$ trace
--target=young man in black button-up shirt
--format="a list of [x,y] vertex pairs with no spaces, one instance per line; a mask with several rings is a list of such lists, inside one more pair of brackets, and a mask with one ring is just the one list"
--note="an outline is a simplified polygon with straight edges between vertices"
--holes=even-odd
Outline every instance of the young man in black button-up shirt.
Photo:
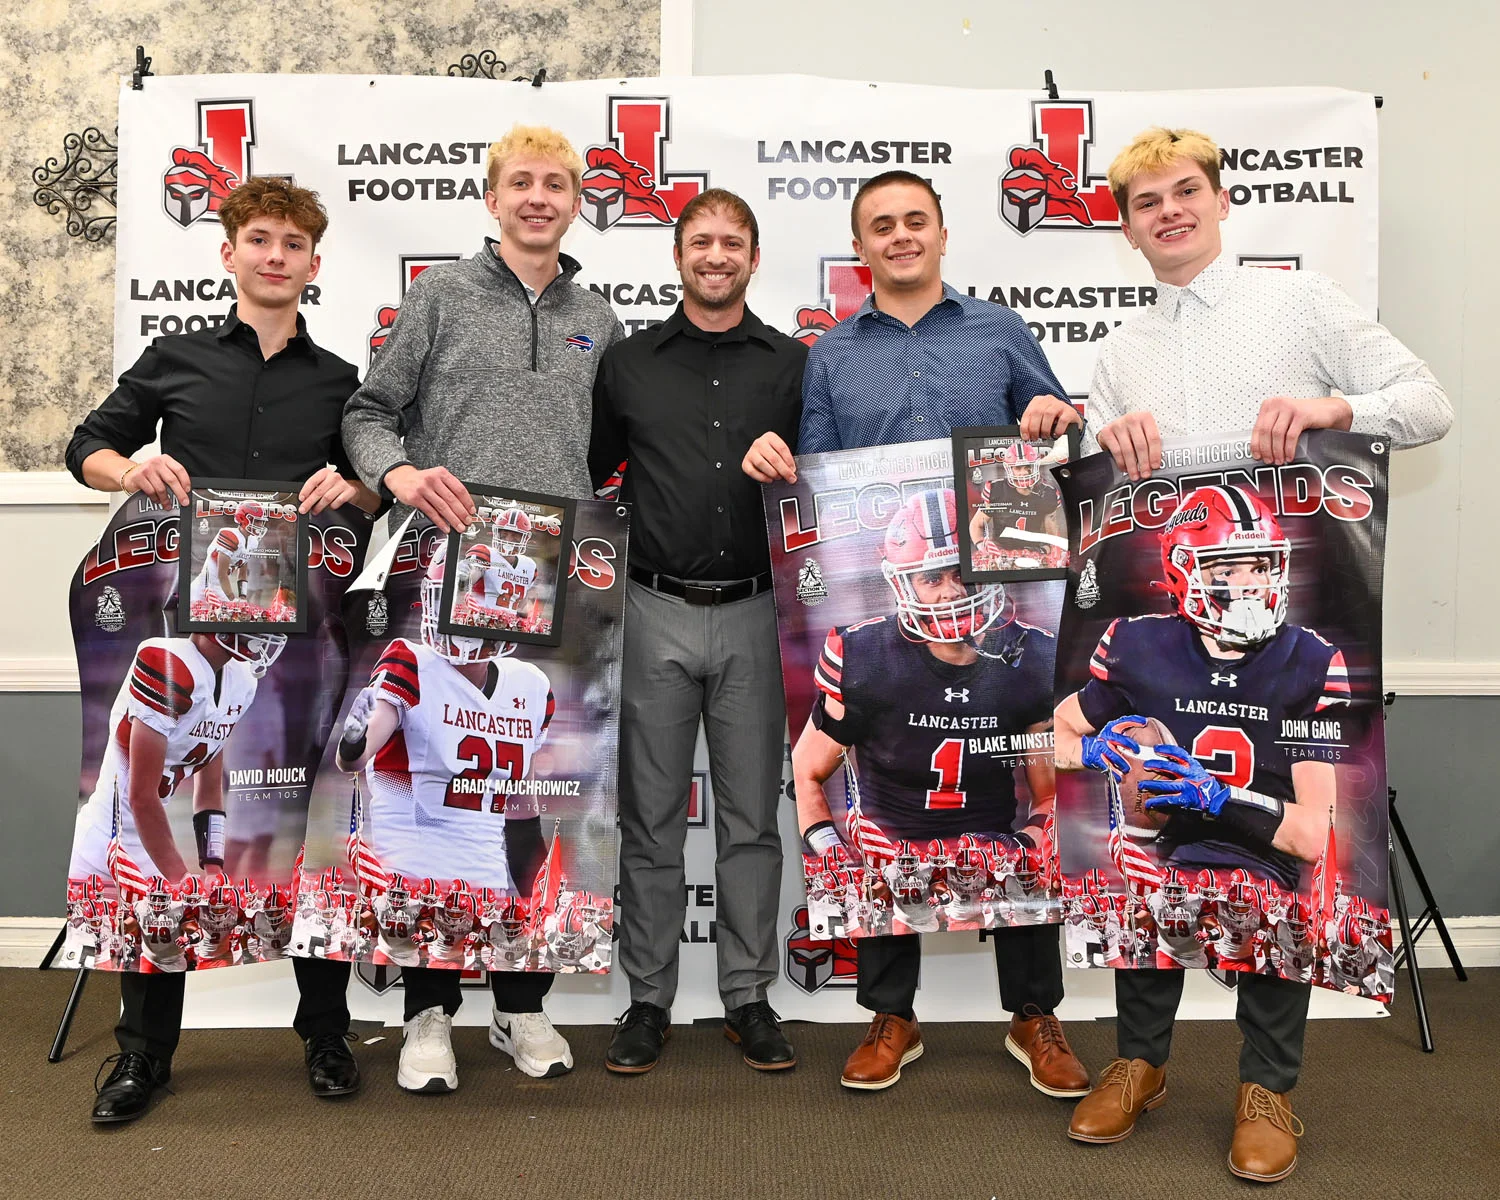
[[761,491],[738,467],[752,441],[769,429],[795,444],[806,349],[765,325],[745,307],[744,295],[760,259],[755,216],[738,196],[713,188],[691,201],[678,219],[674,257],[682,278],[683,304],[666,323],[626,339],[606,354],[597,378],[590,469],[597,485],[627,459],[621,497],[634,503],[622,686],[620,800],[621,849],[620,964],[629,978],[632,1003],[617,1028],[605,1062],[611,1071],[640,1074],[656,1064],[667,1030],[678,974],[678,945],[685,914],[684,840],[697,730],[703,720],[710,754],[715,818],[718,977],[728,1036],[757,1070],[791,1068],[796,1058],[764,997],[777,972],[777,921],[782,849],[776,822],[786,722]]
[[[236,279],[238,302],[217,329],[156,339],[120,379],[118,388],[78,425],[66,453],[67,467],[80,482],[102,491],[144,492],[162,505],[172,496],[185,505],[192,476],[305,481],[300,493],[304,513],[352,502],[373,513],[379,499],[352,476],[339,435],[343,407],[359,383],[355,367],[313,343],[297,308],[304,286],[316,276],[320,260],[314,249],[328,222],[316,194],[275,179],[250,177],[234,190],[219,211],[228,238],[221,251],[224,268]],[[95,1123],[131,1120],[145,1111],[156,1088],[166,1082],[181,1028],[185,974],[120,974],[123,1013],[115,1032],[121,1052],[93,1107]],[[317,1096],[345,1095],[359,1087],[358,1069],[344,1039],[350,1021],[345,999],[349,965],[320,959],[293,959],[301,998],[293,1027],[304,1040],[310,1085]],[[139,462],[129,457],[158,437],[164,451]]]

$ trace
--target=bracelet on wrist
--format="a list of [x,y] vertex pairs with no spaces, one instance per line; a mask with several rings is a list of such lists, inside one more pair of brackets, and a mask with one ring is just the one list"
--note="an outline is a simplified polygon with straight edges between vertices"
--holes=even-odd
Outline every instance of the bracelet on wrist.
[[118,481],[120,491],[126,491],[125,483],[131,473],[139,469],[139,464],[132,462],[121,473]]

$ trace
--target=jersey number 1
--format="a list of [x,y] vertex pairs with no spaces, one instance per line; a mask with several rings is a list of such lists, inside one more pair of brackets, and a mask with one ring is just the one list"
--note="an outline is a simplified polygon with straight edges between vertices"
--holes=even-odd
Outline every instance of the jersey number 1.
[[[444,799],[445,806],[474,811],[482,811],[484,799],[487,794],[485,784],[496,769],[509,772],[508,779],[520,778],[524,763],[524,748],[518,744],[497,740],[492,751],[490,741],[472,734],[463,738],[458,745],[457,758],[474,764],[457,774],[450,783]],[[503,813],[505,809],[505,796],[494,794],[490,806],[490,812]]]
[[944,740],[931,757],[930,767],[938,776],[938,787],[927,790],[925,806],[929,809],[960,809],[966,806],[966,793],[961,790],[964,746],[963,739],[952,738]]

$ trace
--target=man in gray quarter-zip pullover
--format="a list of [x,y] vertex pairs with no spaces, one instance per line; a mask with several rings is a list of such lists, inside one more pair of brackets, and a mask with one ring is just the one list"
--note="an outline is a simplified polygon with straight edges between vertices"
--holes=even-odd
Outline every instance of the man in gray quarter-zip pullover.
[[[472,259],[430,267],[414,279],[391,331],[345,413],[343,431],[348,453],[365,483],[402,503],[422,510],[445,531],[473,509],[457,478],[579,498],[592,496],[587,462],[595,369],[607,348],[625,335],[607,301],[572,281],[581,264],[557,248],[581,201],[577,184],[565,170],[558,179],[508,179],[497,193],[495,150],[492,146],[487,208],[501,223],[502,241],[489,239]],[[558,163],[558,156],[525,147],[507,165]],[[553,135],[576,160],[576,154],[559,135]]]
[[[515,127],[489,150],[485,204],[500,225],[501,241],[489,239],[472,259],[430,267],[416,278],[363,384],[347,403],[343,423],[347,452],[362,480],[403,506],[419,509],[444,531],[467,526],[476,509],[461,480],[581,498],[592,496],[588,460],[595,369],[608,347],[625,336],[607,301],[572,282],[580,264],[559,252],[561,239],[580,209],[582,161],[563,135],[545,127]],[[450,1024],[461,1001],[459,971],[410,967],[403,971],[406,999],[398,1084],[408,1091],[446,1092],[458,1084]],[[543,972],[492,972],[490,978],[495,1001],[489,1040],[532,1076],[557,1076],[572,1068],[572,1052],[541,1010],[553,976]],[[533,880],[547,852],[538,816],[505,818],[506,851],[513,879]],[[401,521],[408,507],[397,507],[391,519]]]

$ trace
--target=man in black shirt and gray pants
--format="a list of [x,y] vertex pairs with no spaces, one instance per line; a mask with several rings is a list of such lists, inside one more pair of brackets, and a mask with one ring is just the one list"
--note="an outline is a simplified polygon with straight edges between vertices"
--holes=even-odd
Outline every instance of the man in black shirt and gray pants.
[[[83,484],[102,491],[144,492],[159,504],[187,503],[191,476],[302,481],[302,510],[309,513],[352,502],[373,513],[379,498],[355,479],[339,436],[344,404],[359,384],[355,367],[313,343],[297,308],[304,286],[318,273],[317,243],[328,223],[316,194],[278,179],[251,177],[233,190],[218,212],[228,237],[220,257],[236,281],[238,301],[217,329],[156,339],[120,380],[117,389],[78,425],[66,453],[67,468]],[[122,1015],[115,1032],[121,1052],[92,1109],[95,1123],[128,1121],[144,1113],[156,1088],[167,1081],[181,1028],[185,975],[121,973]],[[311,1088],[320,1097],[348,1094],[359,1086],[358,1069],[345,1041],[350,1018],[345,999],[350,965],[325,959],[293,959],[300,996],[294,1027],[304,1041]],[[164,451],[139,463],[127,457],[158,438]]]
[[759,259],[757,223],[749,207],[734,194],[712,188],[688,203],[677,222],[674,258],[682,277],[683,303],[667,322],[623,340],[605,356],[596,379],[590,471],[597,486],[627,459],[621,497],[634,503],[622,681],[620,964],[629,979],[632,999],[607,1052],[607,1069],[630,1075],[655,1066],[669,1027],[685,908],[684,839],[699,719],[706,729],[714,797],[718,978],[726,1013],[725,1031],[753,1068],[775,1071],[795,1065],[795,1055],[765,997],[777,970],[777,922],[782,854],[777,822],[786,716],[760,488],[739,470],[753,439],[772,429],[794,445],[800,416],[805,347],[763,324],[743,303]]

